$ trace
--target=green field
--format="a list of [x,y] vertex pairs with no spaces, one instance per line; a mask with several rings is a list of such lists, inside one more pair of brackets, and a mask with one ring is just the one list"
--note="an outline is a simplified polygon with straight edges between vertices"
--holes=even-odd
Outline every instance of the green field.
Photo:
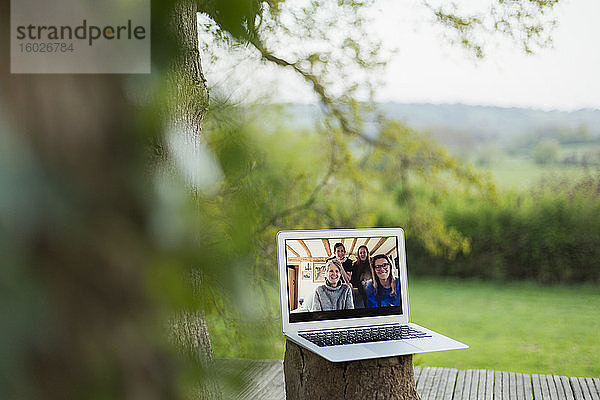
[[[497,149],[478,157],[488,160],[487,164],[479,167],[483,171],[490,173],[500,188],[505,189],[528,189],[541,179],[550,177],[557,178],[577,179],[588,174],[598,172],[600,167],[592,165],[586,167],[558,162],[544,165],[536,164],[530,154],[509,155],[505,150]],[[596,141],[590,143],[568,144],[561,144],[557,154],[558,160],[563,160],[571,155],[580,160],[586,153],[591,159],[596,160],[600,151],[600,144]]]
[[[469,344],[471,349],[417,355],[414,363],[429,366],[454,367],[463,369],[478,368],[520,372],[600,377],[600,289],[591,285],[547,287],[532,283],[512,283],[508,284],[470,281],[411,278],[409,290],[411,310],[411,320]],[[222,319],[208,318],[215,356],[267,359],[283,358],[284,343],[279,328],[279,319],[275,315],[259,330],[250,328],[241,335],[235,335],[223,325]]]
[[[576,166],[550,165],[539,165],[534,163],[530,158],[520,157],[510,157],[506,156],[493,163],[489,168],[482,168],[483,171],[489,171],[500,188],[505,189],[517,189],[521,190],[528,189],[544,177],[567,178],[571,180],[575,180],[586,175],[586,169]],[[595,171],[595,169],[589,169],[589,171]]]
[[471,349],[418,355],[414,363],[430,366],[454,367],[463,369],[478,368],[534,373],[558,374],[572,376],[600,376],[600,289],[592,286],[546,287],[531,283],[486,283],[474,281],[412,279],[410,287],[411,320],[469,344]]

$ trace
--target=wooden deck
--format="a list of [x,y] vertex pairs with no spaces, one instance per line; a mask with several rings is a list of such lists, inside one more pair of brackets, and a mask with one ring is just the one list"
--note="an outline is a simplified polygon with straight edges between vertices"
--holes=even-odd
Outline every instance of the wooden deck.
[[[418,392],[423,400],[600,400],[600,378],[582,378],[551,375],[525,374],[487,370],[460,370],[448,368],[414,367],[415,377]],[[285,388],[282,361],[246,360],[221,359],[217,361],[220,371],[230,377],[230,381],[238,383],[238,389],[227,394],[226,398],[243,399],[278,400],[285,399]]]

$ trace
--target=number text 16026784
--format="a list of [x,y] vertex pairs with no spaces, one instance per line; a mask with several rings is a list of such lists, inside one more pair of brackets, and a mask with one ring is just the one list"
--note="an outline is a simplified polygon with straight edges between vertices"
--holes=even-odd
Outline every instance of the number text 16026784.
[[21,53],[69,53],[75,50],[72,41],[71,43],[51,42],[29,42],[25,43],[19,43]]

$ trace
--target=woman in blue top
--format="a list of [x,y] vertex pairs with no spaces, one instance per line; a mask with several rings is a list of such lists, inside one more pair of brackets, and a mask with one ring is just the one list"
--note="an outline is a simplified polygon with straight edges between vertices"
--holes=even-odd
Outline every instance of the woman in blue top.
[[399,279],[392,276],[392,262],[385,254],[380,254],[373,257],[371,265],[373,279],[368,281],[366,287],[367,303],[367,307],[396,306],[401,306],[401,300],[399,284]]

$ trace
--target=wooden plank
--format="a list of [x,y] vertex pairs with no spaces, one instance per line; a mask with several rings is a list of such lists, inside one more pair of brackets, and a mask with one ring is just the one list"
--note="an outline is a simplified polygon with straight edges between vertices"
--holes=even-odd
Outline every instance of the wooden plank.
[[434,381],[433,386],[430,392],[429,398],[433,400],[438,399],[441,394],[445,386],[445,382],[447,378],[447,374],[448,368],[439,368],[437,372],[436,371],[436,376]]
[[550,397],[550,390],[548,385],[547,376],[545,375],[539,375],[540,377],[540,383],[542,394],[543,400],[551,400]]
[[510,377],[508,372],[502,372],[502,400],[510,400]]
[[510,372],[509,375],[509,387],[510,399],[517,399],[517,382],[516,373],[514,372]]
[[216,359],[215,366],[221,375],[233,384],[223,388],[225,394],[227,398],[243,400],[257,398],[266,399],[278,399],[285,398],[285,394],[283,370],[283,364],[281,360],[255,360],[233,359]]
[[479,378],[477,394],[477,400],[486,400],[486,375],[487,371],[485,370],[479,370]]
[[592,397],[585,378],[578,378],[583,396],[584,400],[592,400]]
[[449,368],[440,368],[439,374],[437,376],[433,390],[431,391],[430,398],[437,399],[441,398],[444,394],[444,390],[446,387],[446,382],[448,379],[448,374]]
[[472,370],[471,382],[469,392],[469,400],[478,400],[478,388],[479,382],[480,370]]
[[427,367],[429,373],[426,379],[421,386],[420,390],[417,390],[423,400],[429,400],[431,391],[434,385],[435,379],[436,379],[436,375],[440,369],[440,368]]
[[561,376],[560,378],[563,389],[567,400],[574,400],[574,395],[569,380],[569,378],[565,376]]
[[[258,363],[253,363],[253,369],[256,373],[236,398],[242,400],[256,399],[279,398],[281,397],[281,393],[273,392],[270,383],[276,381],[278,376],[283,382],[283,366],[281,361],[281,364],[261,365]],[[279,386],[284,389],[284,383]]]
[[516,374],[515,373],[516,382],[515,387],[516,385],[516,399],[519,400],[525,400],[524,385],[524,375],[520,373]]
[[419,366],[414,366],[413,368],[413,372],[414,376],[415,384],[418,382],[419,377],[422,370],[423,369]]
[[452,400],[454,396],[455,389],[457,378],[458,373],[458,369],[449,369],[447,379],[444,390],[443,395],[439,397],[439,400]]
[[[464,370],[415,366],[414,373],[417,389],[423,400],[600,400],[600,378],[582,378],[551,375],[525,374],[487,370]],[[228,398],[243,400],[257,399],[266,400],[285,399],[285,387],[282,360],[251,360],[217,359],[214,363],[220,374],[232,382],[238,382],[238,386],[223,388]]]
[[424,367],[418,382],[417,387],[417,392],[422,398],[426,388],[430,383],[431,377],[433,374],[432,368],[430,367]]
[[558,394],[558,399],[561,400],[567,400],[566,397],[566,393],[561,380],[560,376],[555,375],[553,376],[554,380],[554,383],[556,387],[556,390]]
[[464,391],[466,374],[466,370],[459,370],[458,372],[456,384],[454,394],[454,400],[463,400],[463,395]]
[[540,376],[537,374],[532,374],[531,377],[532,377],[533,395],[533,399],[536,400],[544,400],[543,397],[540,380]]
[[592,400],[600,400],[600,397],[596,388],[594,382],[592,378],[585,378],[586,383],[587,381],[588,390],[590,391],[591,397]]
[[468,400],[470,399],[470,395],[471,385],[473,375],[473,371],[474,370],[470,369],[465,371],[465,379],[463,391],[463,395],[462,399],[464,400]]
[[526,374],[523,375],[524,392],[525,400],[533,400],[532,379],[530,375]]
[[494,387],[494,371],[492,370],[487,370],[486,373],[486,387],[485,400],[493,400],[493,396],[494,392],[493,393]]
[[502,372],[500,371],[496,371],[494,375],[495,379],[494,380],[494,400],[501,400],[502,398]]
[[444,395],[446,384],[450,370],[447,368],[442,368],[435,383],[435,386],[430,395],[430,398],[435,399],[441,399]]
[[429,372],[429,368],[427,367],[422,367],[420,371],[418,381],[414,382],[416,383],[417,392],[420,394],[422,387],[426,378],[426,374],[427,376]]
[[600,397],[600,378],[592,378],[593,381],[595,386],[596,392]]
[[277,400],[285,398],[285,384],[283,370],[283,364],[279,364],[264,372],[264,378],[261,382],[261,385],[252,393],[244,398],[245,399]]
[[575,399],[576,400],[584,400],[583,395],[578,379],[575,377],[570,377],[569,380]]
[[432,400],[436,399],[437,390],[440,385],[444,371],[444,368],[435,368],[434,374],[431,380],[431,382],[427,395],[426,399],[428,400]]
[[554,376],[550,375],[546,375],[546,377],[549,389],[550,399],[553,400],[559,400],[557,388],[555,383]]

